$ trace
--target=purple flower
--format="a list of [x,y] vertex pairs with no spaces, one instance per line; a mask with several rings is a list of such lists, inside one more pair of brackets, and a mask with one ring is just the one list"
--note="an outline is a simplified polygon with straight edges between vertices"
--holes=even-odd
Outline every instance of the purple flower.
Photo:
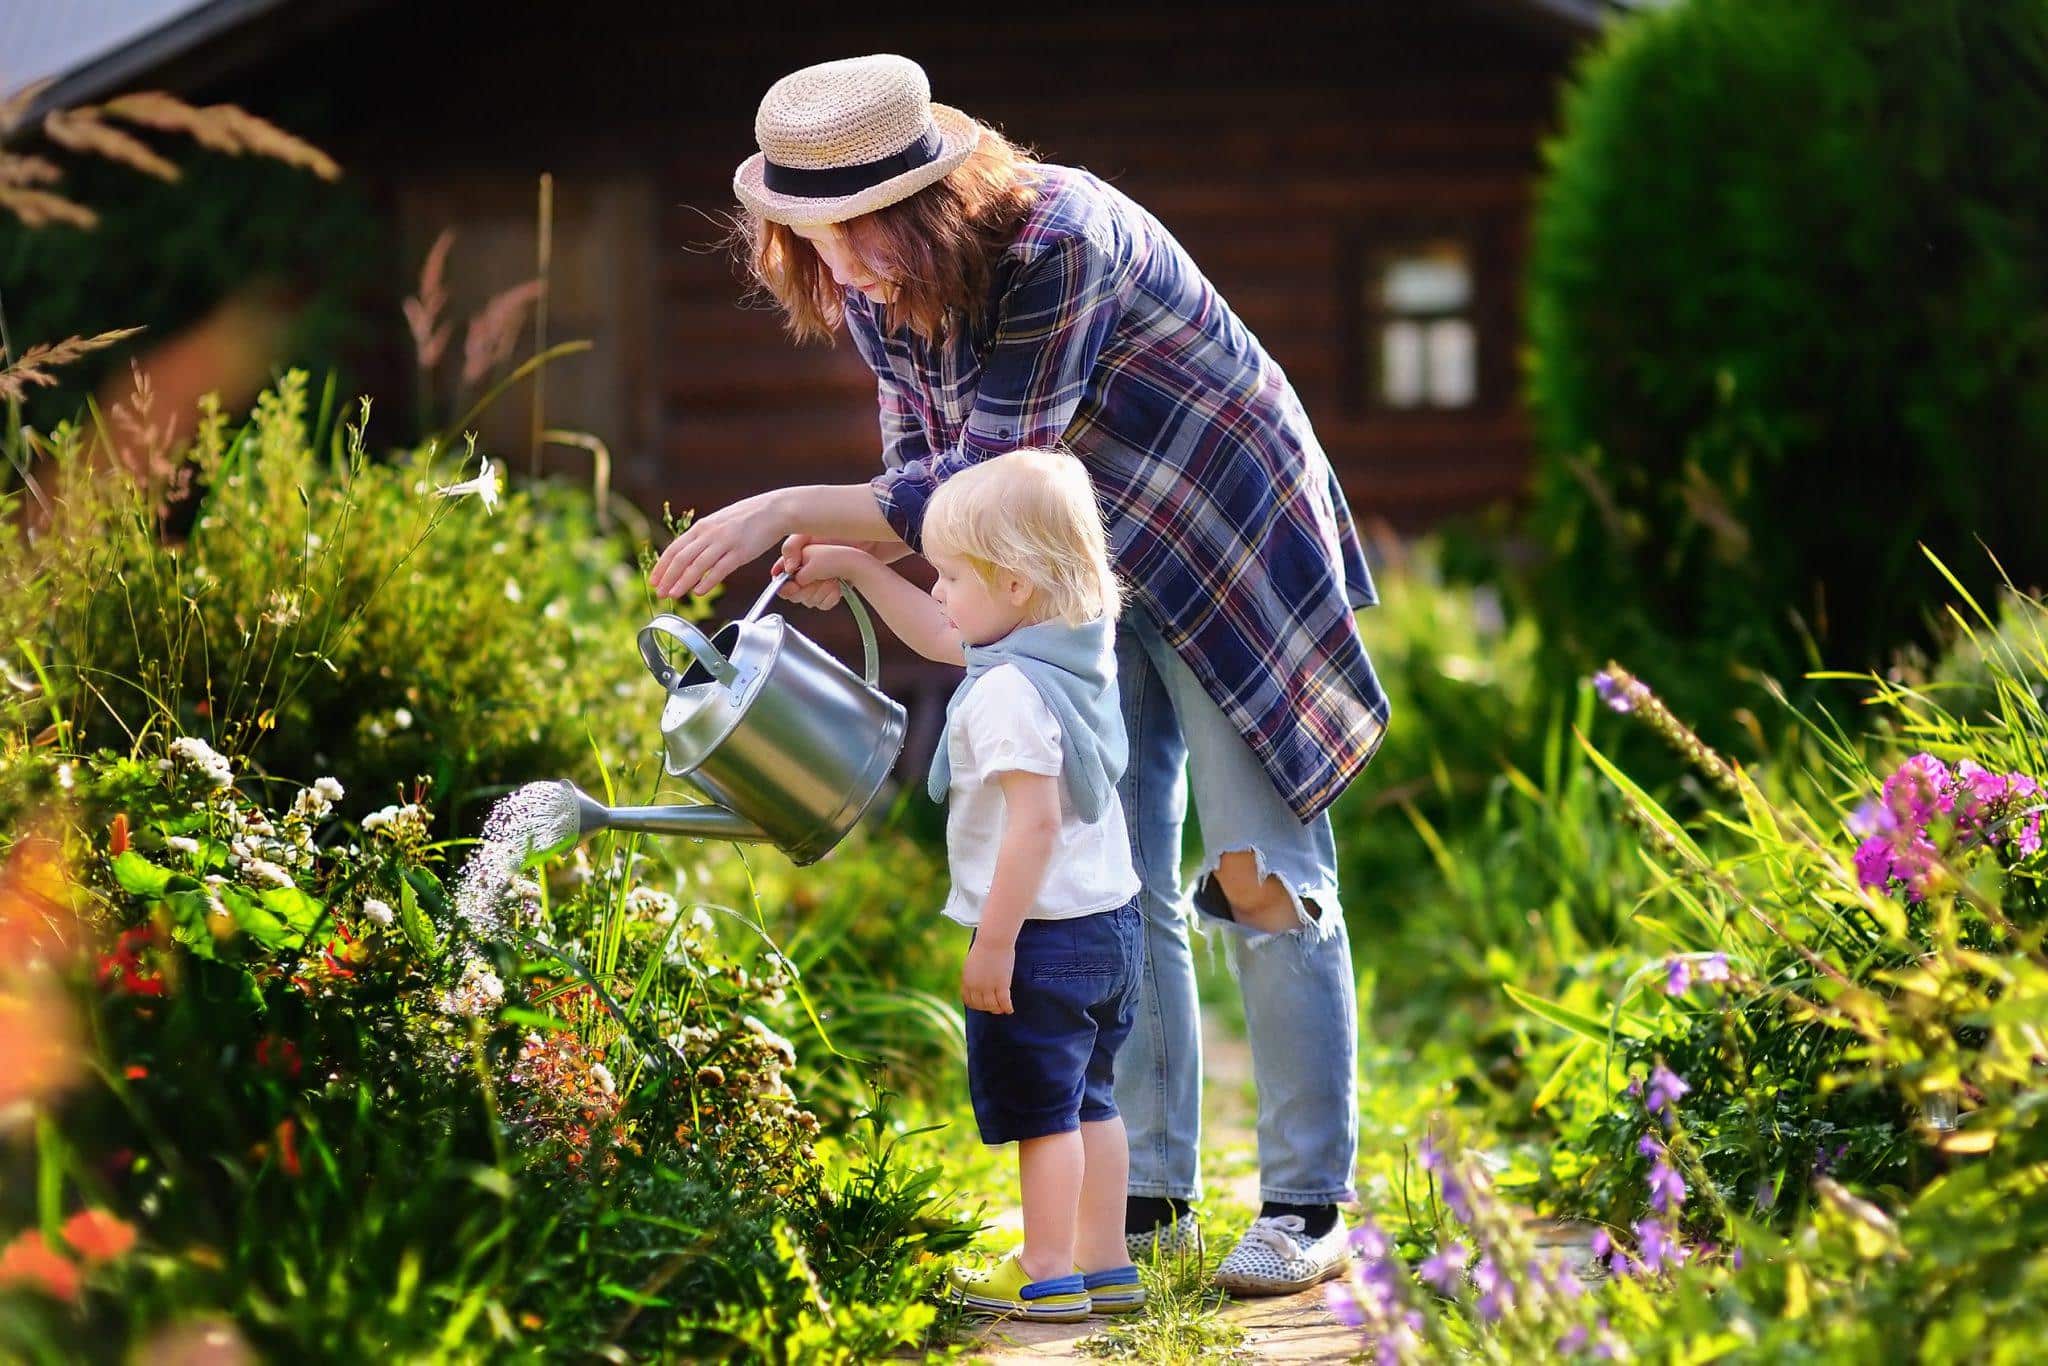
[[1768,1177],[1760,1177],[1753,1199],[1754,1208],[1759,1212],[1766,1212],[1774,1207],[1776,1199],[1776,1188]]
[[1674,1112],[1677,1101],[1692,1090],[1686,1082],[1660,1063],[1654,1069],[1649,1082],[1646,1097],[1647,1108],[1654,1114],[1661,1114],[1668,1120],[1675,1118]]
[[1364,1325],[1366,1315],[1351,1286],[1343,1280],[1334,1280],[1325,1284],[1326,1305],[1333,1317],[1344,1326],[1355,1329]]
[[1560,1338],[1556,1349],[1561,1353],[1576,1353],[1584,1350],[1589,1344],[1589,1334],[1585,1325],[1574,1325]]
[[1606,1257],[1615,1250],[1612,1237],[1605,1228],[1595,1229],[1589,1241],[1589,1250],[1596,1259]]
[[1817,1149],[1811,1170],[1813,1175],[1818,1176],[1828,1175],[1847,1150],[1847,1144],[1845,1142],[1836,1145],[1831,1152],[1823,1152]]
[[1664,987],[1666,994],[1674,997],[1683,995],[1689,990],[1692,983],[1692,965],[1687,958],[1680,956],[1671,956],[1667,963],[1667,975]]
[[1441,1151],[1433,1136],[1424,1136],[1419,1145],[1419,1161],[1424,1170],[1431,1173],[1440,1174],[1444,1171],[1445,1165]]
[[1481,1292],[1475,1308],[1484,1322],[1495,1322],[1513,1306],[1515,1297],[1512,1283],[1490,1256],[1482,1256],[1473,1269],[1474,1286]]
[[1885,891],[1893,875],[1893,852],[1890,840],[1886,836],[1872,835],[1859,845],[1854,856],[1854,863],[1860,885],[1874,891]]
[[1617,713],[1628,714],[1634,710],[1635,704],[1629,693],[1625,680],[1610,668],[1597,674],[1593,678],[1594,688],[1601,701]]
[[1646,1158],[1653,1159],[1661,1159],[1665,1154],[1666,1149],[1654,1133],[1645,1132],[1638,1140],[1637,1149],[1640,1154]]
[[1954,808],[1954,796],[1950,788],[1953,777],[1946,765],[1931,755],[1923,753],[1909,759],[1884,782],[1883,795],[1898,814],[1916,827],[1923,827],[1937,815],[1948,815]]
[[1384,1259],[1389,1251],[1389,1245],[1386,1235],[1368,1218],[1350,1233],[1349,1242],[1353,1251],[1370,1260]]
[[1441,1247],[1421,1264],[1418,1273],[1420,1279],[1443,1296],[1450,1297],[1455,1296],[1462,1278],[1464,1266],[1469,1259],[1469,1250],[1461,1243],[1453,1242]]
[[1697,980],[1706,983],[1722,983],[1730,980],[1730,971],[1726,953],[1716,952],[1708,955],[1697,963],[1696,968]]
[[1654,1274],[1676,1266],[1682,1259],[1678,1245],[1670,1229],[1660,1222],[1643,1219],[1633,1226],[1638,1238],[1640,1254],[1644,1268]]
[[1687,1189],[1682,1177],[1668,1162],[1660,1159],[1653,1166],[1648,1179],[1653,1209],[1660,1214],[1673,1213],[1685,1200]]
[[1446,1169],[1440,1176],[1444,1201],[1458,1220],[1469,1226],[1475,1222],[1474,1211],[1470,1196],[1463,1183],[1455,1172]]
[[2042,850],[2042,817],[2036,813],[2029,816],[2021,828],[2015,842],[2015,847],[2022,856],[2031,858]]
[[1958,764],[1954,776],[1964,796],[1975,803],[1986,805],[1998,802],[2008,794],[2008,777],[1990,771],[1972,760],[1965,759]]
[[1889,836],[1898,830],[1898,818],[1888,802],[1879,797],[1869,797],[1859,804],[1846,824],[1851,834],[1860,839],[1876,836]]

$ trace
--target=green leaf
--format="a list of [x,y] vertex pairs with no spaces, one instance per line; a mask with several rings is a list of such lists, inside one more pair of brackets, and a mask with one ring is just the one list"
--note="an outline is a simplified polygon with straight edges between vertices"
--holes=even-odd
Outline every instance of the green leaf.
[[438,959],[442,952],[442,945],[429,918],[421,908],[419,897],[408,870],[407,875],[401,877],[399,885],[400,904],[399,913],[401,928],[416,951],[429,960]]
[[559,1031],[569,1029],[568,1023],[550,1013],[519,1006],[508,1006],[499,1010],[499,1018],[505,1023],[552,1031]]
[[303,943],[303,934],[295,932],[268,908],[244,889],[230,886],[221,888],[220,895],[240,930],[261,945],[271,949],[299,947]]
[[181,890],[170,893],[163,901],[173,914],[172,937],[189,948],[198,958],[217,959],[215,938],[208,924],[211,902],[203,890]]
[[136,896],[152,900],[162,897],[173,875],[171,871],[154,864],[135,851],[129,849],[117,856],[112,863],[112,871],[123,889]]
[[[1611,1035],[1606,1022],[1509,984],[1503,984],[1504,991],[1519,1006],[1549,1023],[1597,1043],[1605,1044]],[[1617,1032],[1634,1037],[1648,1037],[1651,1031],[1645,1023],[1633,1015],[1619,1014],[1615,1028]]]
[[325,914],[325,905],[297,887],[275,887],[266,889],[259,894],[264,905],[298,935],[301,942],[317,928]]

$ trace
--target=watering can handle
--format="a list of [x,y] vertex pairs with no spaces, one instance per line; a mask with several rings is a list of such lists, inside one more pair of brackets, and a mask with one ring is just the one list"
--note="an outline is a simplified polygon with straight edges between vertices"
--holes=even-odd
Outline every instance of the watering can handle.
[[674,614],[661,614],[638,632],[638,643],[644,662],[664,688],[674,692],[685,673],[668,662],[656,637],[657,633],[666,634],[680,641],[706,670],[723,685],[730,687],[738,675],[738,671],[697,627]]
[[[864,681],[869,688],[877,688],[879,684],[879,658],[876,638],[868,611],[850,582],[840,579],[843,601],[854,616],[862,638],[864,657]],[[751,622],[762,613],[791,576],[786,572],[774,576],[742,621]]]

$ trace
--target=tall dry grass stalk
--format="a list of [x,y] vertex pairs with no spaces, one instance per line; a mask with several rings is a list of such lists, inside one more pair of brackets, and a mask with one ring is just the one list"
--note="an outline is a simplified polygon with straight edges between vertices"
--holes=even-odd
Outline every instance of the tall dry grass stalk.
[[[321,149],[234,105],[193,106],[160,90],[122,95],[105,103],[50,111],[34,126],[50,143],[76,153],[96,156],[168,183],[181,179],[179,168],[140,138],[114,122],[190,137],[204,147],[229,155],[255,155],[303,169],[329,182],[339,178],[340,166]],[[28,127],[25,117],[49,82],[42,82],[20,90],[0,105],[0,207],[32,229],[62,224],[89,230],[99,222],[95,211],[60,192],[61,168],[46,158],[5,148]]]
[[19,400],[34,386],[54,387],[58,381],[52,370],[139,334],[144,328],[134,327],[104,332],[92,337],[71,337],[55,343],[44,343],[29,347],[20,357],[0,366],[0,401]]
[[465,385],[476,384],[511,356],[525,325],[528,308],[540,297],[542,286],[539,280],[529,280],[493,295],[470,320],[466,335],[462,378]]
[[451,336],[452,324],[441,320],[447,301],[445,278],[446,260],[455,237],[454,229],[446,228],[438,235],[423,265],[417,294],[403,301],[403,313],[415,345],[417,365],[424,372],[431,372],[439,365]]

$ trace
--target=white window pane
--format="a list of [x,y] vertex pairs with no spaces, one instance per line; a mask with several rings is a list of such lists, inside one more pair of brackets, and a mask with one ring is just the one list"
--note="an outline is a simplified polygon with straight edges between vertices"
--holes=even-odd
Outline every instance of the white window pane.
[[1441,313],[1465,309],[1470,303],[1472,291],[1471,273],[1463,249],[1455,244],[1440,244],[1392,259],[1386,265],[1380,282],[1383,307],[1393,313]]
[[1431,402],[1438,407],[1462,407],[1472,404],[1476,391],[1476,339],[1473,325],[1464,319],[1445,319],[1429,324],[1427,344],[1427,385]]
[[1398,321],[1385,325],[1382,334],[1381,357],[1381,386],[1384,400],[1393,406],[1409,407],[1421,404],[1425,393],[1424,329],[1418,323]]

